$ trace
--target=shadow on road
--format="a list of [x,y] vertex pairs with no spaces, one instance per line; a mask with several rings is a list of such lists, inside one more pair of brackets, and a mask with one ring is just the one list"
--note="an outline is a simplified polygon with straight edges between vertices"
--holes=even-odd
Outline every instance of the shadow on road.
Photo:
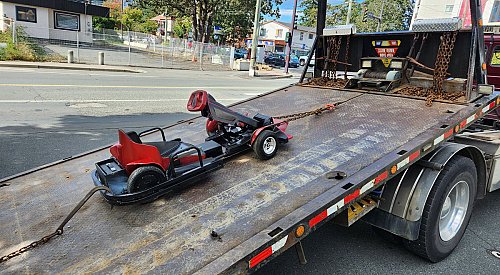
[[14,126],[0,127],[0,179],[12,175],[52,162],[116,142],[117,138],[117,129],[136,130],[142,130],[154,127],[171,125],[181,120],[189,119],[195,116],[185,113],[173,113],[157,114],[143,113],[132,115],[116,115],[100,117],[94,117],[73,115],[63,116],[56,127],[42,128],[31,126]]

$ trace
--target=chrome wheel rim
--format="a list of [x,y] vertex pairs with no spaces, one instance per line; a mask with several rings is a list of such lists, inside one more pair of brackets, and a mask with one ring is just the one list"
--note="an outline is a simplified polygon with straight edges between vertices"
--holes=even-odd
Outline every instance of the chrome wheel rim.
[[459,181],[451,188],[446,197],[441,209],[440,215],[439,226],[439,230],[440,238],[444,241],[449,241],[455,236],[462,226],[467,212],[469,201],[469,187],[467,181]]
[[268,154],[268,155],[273,153],[275,151],[277,143],[276,144],[276,139],[273,137],[267,137],[264,142],[263,145],[263,149],[264,153]]

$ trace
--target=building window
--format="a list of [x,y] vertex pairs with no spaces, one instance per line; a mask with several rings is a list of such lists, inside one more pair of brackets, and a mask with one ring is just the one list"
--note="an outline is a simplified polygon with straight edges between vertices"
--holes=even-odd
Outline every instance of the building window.
[[496,66],[494,67],[500,66],[500,47],[498,46],[496,46],[493,51],[492,54],[490,64],[492,66]]
[[309,38],[310,40],[314,38],[314,35],[311,33],[309,33]]
[[80,16],[77,14],[64,13],[60,12],[56,12],[54,13],[55,21],[55,27],[56,29],[60,29],[78,31],[80,30]]
[[445,8],[445,12],[447,13],[451,13],[453,11],[454,5],[446,5]]
[[304,33],[302,32],[300,32],[300,40],[303,40],[304,38]]
[[276,32],[276,37],[282,37],[283,35],[283,29],[277,29]]
[[500,22],[500,0],[499,2],[498,0],[494,2],[490,17],[490,22]]
[[21,6],[16,6],[16,20],[19,21],[29,22],[33,23],[37,23],[37,21],[36,8],[27,7]]
[[261,28],[260,32],[260,36],[265,37],[267,32],[268,31],[264,28]]

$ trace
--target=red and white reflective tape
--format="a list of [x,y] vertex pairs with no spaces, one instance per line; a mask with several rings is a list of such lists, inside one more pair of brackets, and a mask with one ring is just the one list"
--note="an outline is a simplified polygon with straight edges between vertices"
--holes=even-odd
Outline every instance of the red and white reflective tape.
[[411,162],[413,161],[420,156],[420,151],[416,151],[410,155],[398,163],[397,162],[396,168],[397,166],[397,170],[399,170],[403,168]]
[[357,189],[352,193],[348,195],[341,200],[335,204],[331,206],[314,217],[309,221],[309,226],[311,228],[331,215],[335,213],[348,203],[359,197],[367,192],[373,187],[387,178],[389,174],[388,171],[384,171],[384,172],[380,174],[375,178],[368,182],[363,186],[361,188]]
[[274,244],[268,247],[260,253],[253,257],[249,262],[249,267],[252,268],[254,267],[280,249],[284,247],[287,241],[288,237],[288,235],[283,238],[279,240]]

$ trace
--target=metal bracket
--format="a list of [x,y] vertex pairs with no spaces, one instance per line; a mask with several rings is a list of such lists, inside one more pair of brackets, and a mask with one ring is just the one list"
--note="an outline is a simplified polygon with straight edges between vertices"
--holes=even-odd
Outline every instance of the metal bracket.
[[462,25],[462,20],[459,18],[443,18],[441,19],[419,19],[415,20],[411,27],[411,31],[416,32],[451,32],[460,30]]
[[350,24],[348,25],[340,25],[328,27],[324,28],[323,32],[323,36],[334,36],[349,35],[354,34],[356,33],[356,29],[355,25]]

